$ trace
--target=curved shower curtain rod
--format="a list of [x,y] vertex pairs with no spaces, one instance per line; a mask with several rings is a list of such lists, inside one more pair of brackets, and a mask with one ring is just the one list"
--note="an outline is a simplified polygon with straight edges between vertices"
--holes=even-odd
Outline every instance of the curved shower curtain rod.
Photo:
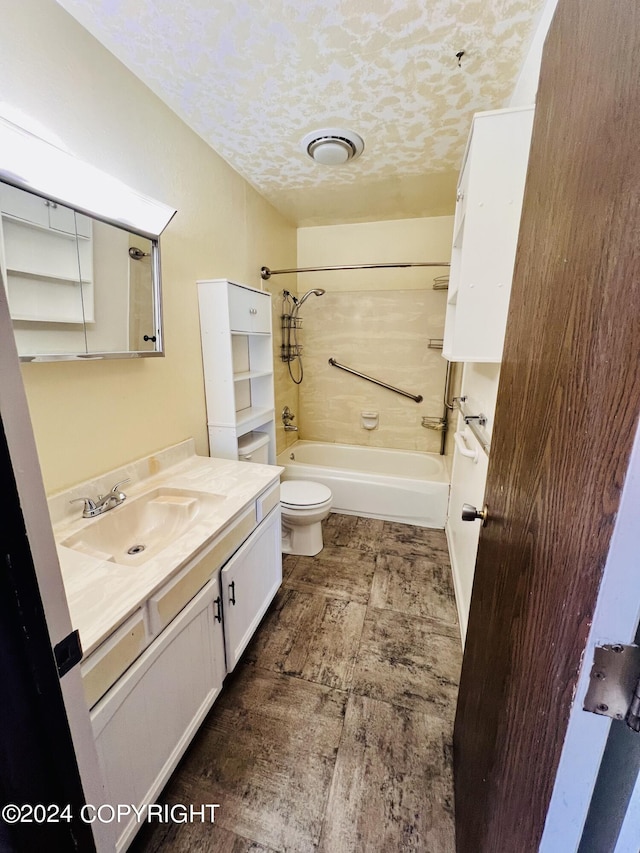
[[450,267],[450,262],[409,262],[405,263],[387,263],[365,264],[296,268],[272,270],[266,266],[261,267],[261,278],[266,281],[273,275],[302,273],[309,272],[371,269],[383,269],[398,268],[421,267]]

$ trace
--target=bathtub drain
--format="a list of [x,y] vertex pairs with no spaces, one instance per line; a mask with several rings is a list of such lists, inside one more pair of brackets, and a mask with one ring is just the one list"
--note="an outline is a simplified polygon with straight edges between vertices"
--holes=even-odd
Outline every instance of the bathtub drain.
[[144,551],[146,546],[142,544],[137,544],[128,549],[127,554],[130,555],[135,555]]

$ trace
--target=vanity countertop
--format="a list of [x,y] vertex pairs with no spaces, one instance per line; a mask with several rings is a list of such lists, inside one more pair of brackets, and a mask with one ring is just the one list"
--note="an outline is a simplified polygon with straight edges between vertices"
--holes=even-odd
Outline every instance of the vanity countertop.
[[205,520],[195,519],[186,532],[155,556],[137,566],[126,566],[60,545],[62,541],[103,517],[120,511],[126,503],[95,519],[83,519],[77,504],[78,516],[71,521],[67,518],[53,527],[73,627],[79,630],[84,656],[91,652],[203,548],[212,541],[229,525],[269,486],[276,483],[283,468],[192,455],[158,473],[127,485],[126,489],[127,499],[131,500],[157,488],[183,489],[225,496]]

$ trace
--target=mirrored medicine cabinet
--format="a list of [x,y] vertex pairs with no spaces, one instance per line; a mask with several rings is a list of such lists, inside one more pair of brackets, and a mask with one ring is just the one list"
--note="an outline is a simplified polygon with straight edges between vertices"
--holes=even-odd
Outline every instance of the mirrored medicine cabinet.
[[176,210],[137,193],[116,180],[0,117],[0,271],[12,320],[19,357],[23,361],[51,361],[158,356],[163,355],[161,287],[159,237]]

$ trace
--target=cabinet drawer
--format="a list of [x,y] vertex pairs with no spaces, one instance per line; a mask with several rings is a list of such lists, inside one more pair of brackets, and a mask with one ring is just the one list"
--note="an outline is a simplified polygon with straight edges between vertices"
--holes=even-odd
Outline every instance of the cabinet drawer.
[[229,285],[229,304],[230,326],[232,331],[266,333],[270,332],[270,300],[269,295],[233,285]]
[[139,610],[81,664],[81,672],[86,700],[90,709],[98,701],[142,652],[148,643],[144,622],[143,610]]
[[257,522],[260,523],[268,515],[270,511],[280,503],[280,485],[279,482],[268,489],[259,496],[256,501],[256,510]]
[[151,633],[155,635],[164,629],[169,623],[209,580],[217,569],[236,551],[256,526],[256,511],[253,505],[235,524],[233,528],[220,536],[205,554],[197,557],[191,562],[167,585],[149,599],[150,623]]

